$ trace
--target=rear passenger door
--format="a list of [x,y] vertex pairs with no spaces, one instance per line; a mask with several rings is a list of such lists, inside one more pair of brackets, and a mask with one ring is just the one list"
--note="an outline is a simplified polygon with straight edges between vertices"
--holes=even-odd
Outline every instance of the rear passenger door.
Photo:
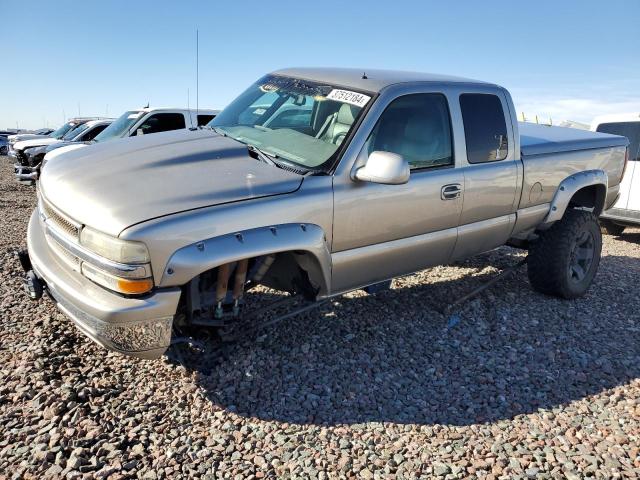
[[458,99],[463,122],[466,153],[463,170],[464,176],[464,202],[460,218],[457,244],[452,258],[464,258],[474,254],[489,250],[505,243],[510,236],[516,219],[517,195],[521,175],[519,157],[516,155],[513,128],[506,99],[499,91],[493,92],[462,92]]

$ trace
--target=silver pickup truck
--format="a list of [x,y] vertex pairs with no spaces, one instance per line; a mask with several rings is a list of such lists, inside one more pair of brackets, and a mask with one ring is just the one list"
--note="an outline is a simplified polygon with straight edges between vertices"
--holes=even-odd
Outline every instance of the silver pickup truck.
[[509,93],[501,86],[465,79],[416,73],[338,69],[285,69],[264,76],[242,93],[205,128],[194,131],[171,132],[104,143],[65,153],[45,166],[39,183],[38,204],[29,222],[28,253],[21,254],[29,294],[36,300],[45,290],[86,335],[109,349],[143,358],[157,358],[170,346],[173,329],[197,324],[214,326],[243,325],[243,295],[258,284],[315,301],[383,283],[392,278],[510,244],[528,249],[529,282],[537,291],[565,298],[576,298],[586,292],[597,270],[602,249],[598,215],[616,200],[625,165],[627,138],[607,134],[518,123]]

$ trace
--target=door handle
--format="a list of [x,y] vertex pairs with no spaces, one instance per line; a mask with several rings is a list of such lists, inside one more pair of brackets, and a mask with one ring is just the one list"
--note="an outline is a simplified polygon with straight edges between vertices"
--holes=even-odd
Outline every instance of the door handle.
[[462,189],[460,184],[451,184],[441,187],[441,200],[452,200],[460,197]]

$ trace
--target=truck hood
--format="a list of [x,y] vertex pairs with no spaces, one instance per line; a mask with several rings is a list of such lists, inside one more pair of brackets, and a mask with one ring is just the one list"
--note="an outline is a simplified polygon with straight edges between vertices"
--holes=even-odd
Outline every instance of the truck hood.
[[65,152],[48,161],[42,172],[39,187],[46,200],[71,219],[106,233],[116,236],[129,226],[155,218],[194,209],[292,192],[300,187],[303,177],[249,157],[246,145],[208,130],[181,130],[109,141]]
[[31,139],[40,138],[51,138],[47,135],[31,134],[13,134],[15,135],[10,135],[7,137],[10,142],[13,143]]
[[47,152],[44,158],[48,161],[55,158],[58,156],[70,151],[87,146],[87,144],[81,142],[79,143],[74,142],[60,147],[53,150]]
[[46,137],[37,138],[26,140],[22,140],[14,143],[13,148],[15,150],[23,150],[27,148],[49,145],[61,141],[56,138]]

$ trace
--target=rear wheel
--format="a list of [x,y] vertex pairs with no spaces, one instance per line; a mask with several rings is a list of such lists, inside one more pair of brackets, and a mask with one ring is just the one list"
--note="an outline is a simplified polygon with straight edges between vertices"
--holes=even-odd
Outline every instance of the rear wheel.
[[597,271],[601,255],[602,237],[597,218],[592,212],[577,210],[568,210],[560,221],[556,222],[550,229],[540,232],[538,240],[532,243],[529,250],[528,263],[528,275],[532,287],[539,292],[568,299],[580,297],[587,291]]
[[602,233],[611,235],[618,236],[622,234],[625,228],[625,226],[620,225],[605,219],[600,219],[600,225]]

